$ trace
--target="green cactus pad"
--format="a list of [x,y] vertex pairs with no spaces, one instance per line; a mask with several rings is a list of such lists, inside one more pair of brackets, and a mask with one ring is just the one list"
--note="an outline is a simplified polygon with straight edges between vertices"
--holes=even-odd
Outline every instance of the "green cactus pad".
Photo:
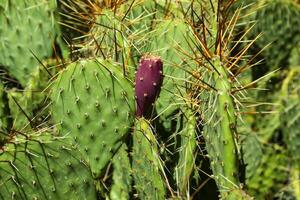
[[184,195],[188,193],[189,189],[190,182],[189,182],[195,168],[195,162],[197,154],[197,134],[196,117],[191,108],[187,108],[184,114],[185,118],[186,117],[183,130],[179,133],[180,137],[180,148],[178,149],[179,153],[179,158],[178,163],[176,167],[175,176],[176,182],[178,183],[178,187],[181,194]]
[[105,59],[109,58],[123,63],[123,59],[126,59],[128,52],[127,53],[129,44],[124,33],[126,28],[117,15],[113,10],[103,10],[99,16],[97,16],[96,21],[90,32],[91,37],[87,40],[86,48],[91,50],[89,53],[95,56],[104,58]]
[[287,160],[286,153],[282,148],[276,145],[272,145],[272,146],[264,148],[262,158],[261,157],[259,168],[258,166],[254,175],[246,180],[246,184],[250,193],[258,199],[264,199],[268,196],[271,196],[278,192],[278,190],[283,188],[284,184],[288,177],[288,171],[286,167]]
[[287,77],[284,81],[282,87],[282,106],[281,123],[283,127],[284,140],[286,144],[290,154],[295,163],[300,167],[300,128],[299,130],[300,124],[300,111],[299,113],[300,105],[299,97],[300,93],[300,70],[294,67],[289,73]]
[[[300,17],[300,5],[292,0],[266,0],[264,1],[260,1],[259,4],[261,8],[257,10],[254,18],[256,21],[254,28],[249,32],[252,34],[252,38],[256,37],[258,34],[262,33],[263,35],[256,40],[255,44],[261,49],[262,49],[269,45],[262,53],[265,58],[267,65],[273,68],[282,67],[289,63],[286,62],[292,50],[299,43],[300,39],[299,35],[300,33],[300,21],[298,20]],[[256,9],[257,4],[254,4]]]
[[137,192],[137,195],[139,199],[159,200],[164,199],[166,194],[165,187],[165,183],[161,172],[163,167],[158,154],[157,142],[149,124],[150,123],[143,118],[141,118],[136,121],[135,125],[135,129],[133,135],[133,140],[132,165],[132,173],[134,180],[134,186]]
[[131,165],[127,151],[127,147],[124,143],[115,155],[112,162],[114,171],[113,172],[113,184],[110,191],[110,199],[113,200],[129,200],[130,198],[129,196],[131,192],[132,177],[131,176]]
[[194,60],[186,55],[193,56],[193,53],[189,43],[192,37],[192,31],[187,24],[180,20],[164,20],[155,27],[155,31],[150,35],[149,41],[151,41],[147,47],[145,47],[145,52],[160,56],[164,64],[164,74],[165,76],[161,92],[157,102],[156,103],[156,107],[157,111],[162,117],[166,117],[173,113],[180,105],[185,103],[184,100],[186,93],[186,81],[188,77],[187,71],[193,71],[190,66],[194,66]]
[[35,56],[40,60],[52,56],[54,40],[58,33],[58,30],[56,26],[54,13],[56,1],[53,0],[49,1],[44,0],[40,1],[36,0],[17,1],[7,0],[1,0],[0,5],[0,25],[1,23],[0,32],[0,65],[5,67],[5,68],[11,76],[15,78],[24,86],[26,85],[31,73],[35,70],[38,65],[38,61]]
[[[4,112],[5,107],[4,98],[5,93],[4,86],[1,81],[0,86],[0,130],[2,130],[6,127],[6,123],[5,110]],[[0,137],[1,139],[1,135]]]
[[53,103],[52,110],[53,118],[62,135],[69,134],[74,138],[74,142],[78,145],[79,150],[84,154],[86,160],[90,165],[95,178],[102,174],[103,170],[113,156],[120,147],[130,128],[133,122],[134,114],[134,98],[132,86],[122,74],[122,67],[110,61],[104,61],[105,60],[84,60],[71,64],[59,74],[53,86],[53,91],[51,97]]
[[56,138],[46,133],[31,135],[27,137],[21,136],[14,137],[11,141],[2,148],[0,154],[0,199],[4,200],[15,199],[21,200],[30,199],[43,199],[47,200],[54,199],[59,199],[63,200],[72,199],[79,200],[84,199],[89,200],[96,199],[96,192],[93,184],[93,180],[91,172],[87,164],[83,162],[77,149],[65,143],[66,138]]
[[167,2],[164,0],[137,0],[133,1],[128,1],[120,6],[120,13],[126,13],[125,23],[128,24],[132,32],[136,34],[140,31],[141,36],[146,34],[150,32],[154,27],[155,20],[159,21],[165,18],[183,17],[180,11],[179,6],[177,6],[176,2]]
[[248,179],[253,176],[256,172],[257,168],[260,166],[260,162],[261,158],[263,155],[262,149],[262,145],[259,141],[257,136],[253,134],[250,134],[246,136],[245,137],[242,141],[242,149],[244,162],[246,166],[246,179]]
[[238,170],[239,166],[239,157],[237,135],[236,129],[237,123],[237,115],[233,95],[231,95],[234,85],[230,80],[230,76],[229,72],[217,56],[213,60],[213,64],[215,68],[211,73],[207,72],[205,80],[214,89],[208,90],[203,92],[201,100],[206,103],[201,104],[201,108],[203,115],[203,134],[209,157],[211,162],[211,166],[215,180],[221,192],[225,192],[228,190],[236,188],[239,184],[239,174]]

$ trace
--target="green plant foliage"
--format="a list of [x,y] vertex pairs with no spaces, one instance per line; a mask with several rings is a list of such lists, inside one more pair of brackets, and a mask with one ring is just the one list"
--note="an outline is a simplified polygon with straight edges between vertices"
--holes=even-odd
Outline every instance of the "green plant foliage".
[[94,188],[92,175],[87,164],[83,162],[81,157],[76,148],[68,145],[65,138],[54,137],[50,134],[46,133],[35,133],[25,137],[21,135],[13,137],[2,149],[0,153],[0,199],[56,199],[96,199],[96,193]]
[[13,120],[13,129],[18,130],[22,130],[28,128],[34,128],[39,122],[43,121],[44,115],[48,115],[47,111],[49,102],[47,100],[47,88],[50,80],[57,70],[55,61],[51,59],[50,60],[46,60],[33,71],[30,75],[26,86],[24,90],[14,88],[7,90],[8,106],[9,104],[10,113]]
[[[5,113],[5,106],[4,97],[5,93],[4,86],[1,82],[0,85],[0,130],[1,130],[5,129],[7,125]],[[0,138],[2,137],[1,135]]]
[[193,33],[187,24],[180,20],[164,20],[155,27],[156,29],[149,37],[149,45],[145,47],[145,51],[157,55],[159,55],[164,63],[164,73],[165,77],[160,95],[156,104],[157,111],[163,120],[170,115],[183,104],[185,103],[184,101],[187,95],[185,82],[190,75],[186,71],[192,71],[191,67],[194,61],[188,57],[193,56],[193,52],[189,43],[191,38],[193,38]]
[[131,165],[127,151],[128,150],[127,145],[123,144],[118,151],[114,156],[112,162],[114,170],[113,173],[113,184],[110,191],[110,199],[113,200],[129,200],[130,198],[132,180],[131,173],[132,172]]
[[262,145],[259,141],[257,136],[254,134],[250,134],[246,136],[245,137],[242,141],[242,148],[244,163],[246,166],[246,179],[248,179],[255,175],[257,169],[260,165],[263,154],[262,149]]
[[259,168],[258,166],[254,175],[245,181],[250,193],[258,199],[264,199],[268,196],[273,196],[279,190],[284,187],[284,183],[288,175],[288,171],[285,165],[288,160],[285,150],[281,147],[277,145],[273,145],[264,148],[262,158],[261,157]]
[[262,1],[259,1],[259,4],[254,4],[253,10],[257,10],[254,16],[254,20],[256,20],[256,24],[251,31],[252,36],[250,37],[254,38],[261,33],[264,34],[258,38],[255,44],[261,49],[262,49],[269,45],[262,53],[265,59],[266,64],[273,69],[281,67],[287,63],[286,61],[291,53],[292,49],[299,43],[300,39],[299,35],[300,33],[300,23],[298,19],[300,16],[300,6],[295,1],[291,0],[266,0]]
[[133,134],[133,150],[131,154],[133,159],[132,164],[132,173],[134,180],[134,186],[137,192],[138,199],[149,199],[158,200],[166,198],[165,180],[164,180],[162,171],[163,165],[161,161],[158,153],[157,142],[151,128],[150,123],[143,118],[141,118],[136,120],[135,127]]
[[284,136],[284,140],[287,146],[287,148],[293,160],[298,167],[300,167],[299,163],[300,161],[300,132],[299,128],[300,122],[300,113],[299,115],[300,103],[299,99],[300,93],[300,84],[299,86],[300,70],[297,68],[290,70],[290,71],[283,83],[281,92],[282,92],[281,99],[282,97],[282,108],[281,119],[282,129]]
[[131,85],[122,74],[122,66],[114,63],[111,61],[98,59],[96,60],[84,60],[73,63],[60,73],[55,82],[51,98],[53,102],[52,111],[52,116],[57,125],[57,127],[62,135],[70,134],[78,148],[84,155],[92,170],[94,177],[99,177],[113,156],[121,146],[133,122],[134,106],[133,90]]
[[291,54],[289,58],[289,66],[291,67],[295,67],[300,65],[300,41],[299,44],[294,47],[291,52]]
[[47,1],[45,0],[40,1],[34,0],[26,0],[22,1],[10,0],[2,0],[0,3],[0,39],[1,37],[0,46],[0,65],[4,66],[10,75],[16,78],[24,87],[26,85],[31,73],[37,69],[38,63],[37,58],[41,60],[52,56],[54,41],[59,32],[55,20],[55,14],[56,0]]
[[255,199],[253,198],[246,193],[241,189],[235,189],[231,191],[229,191],[229,192],[225,194],[224,199],[225,200],[251,200]]

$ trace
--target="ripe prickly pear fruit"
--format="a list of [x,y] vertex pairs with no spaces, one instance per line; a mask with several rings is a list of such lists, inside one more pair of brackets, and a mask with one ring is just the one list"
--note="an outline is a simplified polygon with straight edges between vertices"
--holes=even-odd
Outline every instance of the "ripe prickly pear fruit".
[[136,117],[143,117],[147,118],[151,113],[153,106],[153,104],[158,96],[160,92],[163,80],[163,64],[160,58],[156,56],[148,55],[144,56],[140,59],[138,71],[137,70],[135,81],[135,95],[137,108],[136,111]]

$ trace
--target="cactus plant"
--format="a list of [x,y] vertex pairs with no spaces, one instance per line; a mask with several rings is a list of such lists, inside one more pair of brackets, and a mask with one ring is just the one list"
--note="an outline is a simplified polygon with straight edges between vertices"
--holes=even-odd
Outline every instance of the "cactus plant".
[[157,142],[153,133],[151,126],[148,121],[143,118],[136,119],[135,128],[133,134],[133,150],[131,154],[133,159],[132,166],[133,176],[138,198],[143,199],[166,199],[166,183],[164,179],[163,164],[160,158],[158,153]]
[[70,199],[96,199],[96,192],[93,183],[93,178],[87,164],[82,161],[81,156],[76,148],[68,145],[68,138],[56,137],[46,132],[42,131],[30,134],[14,136],[2,149],[0,155],[0,183],[1,199]]
[[[193,51],[189,45],[188,40],[191,36],[192,39],[192,31],[189,32],[189,26],[180,20],[165,20],[157,25],[155,30],[149,39],[151,41],[148,46],[145,47],[145,51],[155,54],[160,56],[164,63],[164,71],[165,77],[161,92],[157,102],[156,107],[157,111],[161,117],[166,117],[172,113],[182,104],[184,104],[184,97],[186,93],[185,88],[185,82],[187,75],[187,71],[191,71],[193,60],[188,57],[193,55]],[[180,95],[174,95],[173,91],[177,91],[174,93]]]
[[53,87],[52,98],[53,103],[52,110],[52,116],[57,125],[62,135],[67,134],[71,134],[80,151],[84,154],[87,161],[91,166],[91,169],[95,178],[100,176],[112,157],[121,146],[133,122],[134,104],[133,91],[131,85],[122,74],[122,66],[107,60],[98,59],[94,60],[84,60],[76,62],[70,65],[59,74]]
[[55,15],[56,1],[53,0],[49,1],[26,0],[21,2],[6,0],[0,2],[0,24],[1,22],[0,35],[1,39],[0,48],[1,53],[0,58],[0,65],[4,66],[8,73],[19,81],[22,86],[26,86],[28,78],[30,78],[31,73],[36,70],[40,60],[51,57],[52,56],[55,39],[58,36],[59,32],[55,19]]
[[[299,2],[294,0],[233,1],[203,0],[185,1],[145,0],[83,0],[27,0],[22,2],[3,0],[0,4],[0,51],[0,134],[0,199],[129,199],[178,199],[219,198],[224,200],[277,199],[297,199],[300,193],[299,180],[299,151],[298,112],[299,96],[298,77],[299,15]],[[61,33],[70,48],[71,59],[66,57],[59,63],[60,50],[56,43]],[[268,71],[278,67],[282,69],[265,76]],[[55,63],[45,59],[53,56],[57,58]],[[255,54],[265,48],[259,56]],[[248,49],[254,56],[247,55]],[[57,21],[58,11],[61,20]],[[132,89],[135,81],[135,93]],[[252,26],[253,19],[257,26]]]
[[113,180],[114,182],[111,188],[110,193],[110,199],[113,200],[125,200],[130,199],[131,187],[132,182],[131,171],[132,173],[131,165],[127,151],[128,151],[127,145],[123,144],[118,151],[114,156],[112,162],[114,170],[113,173]]
[[[266,0],[262,1],[259,1],[259,5],[254,4],[255,13],[253,17],[256,21],[256,25],[254,27],[250,32],[253,35],[250,37],[255,38],[258,34],[262,33],[263,35],[257,40],[256,44],[259,49],[266,49],[261,53],[265,57],[265,61],[268,66],[273,69],[287,64],[286,60],[290,55],[292,50],[299,42],[300,24],[298,19],[300,15],[300,9],[299,5],[293,0]],[[264,47],[268,46],[267,48]]]
[[34,128],[35,125],[43,121],[44,115],[48,115],[47,111],[48,105],[46,90],[50,80],[57,70],[56,61],[51,59],[45,61],[34,70],[30,75],[25,88],[22,90],[14,88],[7,89],[7,96],[10,114],[12,119],[12,128],[15,130],[23,130],[27,128]]
[[196,164],[195,159],[196,161],[198,151],[197,146],[197,123],[195,115],[193,112],[192,108],[186,108],[186,111],[184,113],[185,120],[186,122],[183,129],[179,134],[181,139],[180,140],[179,159],[175,169],[175,177],[177,184],[179,192],[179,194],[185,198],[189,198],[190,184],[190,180],[194,170],[195,170],[196,166]]

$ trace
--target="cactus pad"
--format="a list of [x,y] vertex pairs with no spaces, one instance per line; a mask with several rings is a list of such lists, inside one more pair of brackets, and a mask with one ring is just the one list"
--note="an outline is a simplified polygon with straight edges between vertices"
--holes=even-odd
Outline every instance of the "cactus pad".
[[264,1],[261,1],[258,3],[264,5],[257,11],[255,16],[256,24],[251,32],[254,39],[258,34],[263,33],[262,37],[259,37],[256,43],[261,50],[266,46],[270,44],[262,53],[265,56],[267,65],[271,67],[280,67],[288,63],[286,61],[292,50],[299,43],[300,39],[299,35],[300,33],[300,21],[298,20],[300,17],[300,6],[295,1],[291,0],[268,0]]
[[57,124],[61,134],[71,134],[80,151],[84,154],[87,161],[91,166],[93,174],[97,177],[101,175],[102,171],[119,148],[130,127],[133,122],[134,112],[134,101],[133,90],[131,85],[122,74],[122,67],[110,61],[98,60],[83,60],[70,65],[60,73],[53,87],[52,99],[53,103],[53,118]]
[[185,85],[187,78],[187,71],[192,71],[191,67],[195,64],[191,58],[185,55],[194,56],[190,45],[188,41],[192,38],[192,31],[187,24],[182,21],[178,20],[165,20],[160,23],[158,23],[153,32],[149,37],[148,41],[149,45],[145,47],[145,51],[155,55],[159,55],[164,63],[164,73],[165,77],[161,92],[156,104],[157,113],[161,114],[161,117],[166,117],[173,113],[178,108],[180,104],[184,102],[183,100],[186,94],[186,85]]
[[131,165],[127,151],[127,147],[124,143],[115,155],[112,162],[113,164],[114,171],[113,172],[113,184],[110,191],[110,199],[113,200],[125,200],[130,199],[129,195],[131,192],[132,177],[131,176]]
[[0,3],[0,39],[1,37],[0,46],[0,65],[4,66],[10,75],[15,78],[24,86],[25,86],[30,75],[36,68],[39,63],[35,56],[41,60],[46,57],[52,56],[54,39],[57,36],[58,30],[55,24],[55,19],[54,12],[56,4],[54,0],[48,1],[42,0],[44,1],[32,0],[20,1],[2,0]]
[[135,130],[133,134],[133,149],[132,156],[133,160],[132,167],[132,172],[134,180],[134,186],[136,189],[139,199],[149,199],[158,200],[165,199],[166,192],[165,189],[165,184],[161,173],[162,165],[158,154],[158,150],[156,142],[155,137],[148,122],[143,118],[139,118],[135,124]]
[[65,143],[65,139],[59,138],[54,138],[47,133],[41,133],[43,134],[31,135],[27,138],[20,136],[15,137],[7,144],[3,148],[0,153],[0,199],[21,199],[43,199],[47,200],[52,199],[96,199],[96,192],[93,183],[93,178],[88,166],[83,162],[77,149]]
[[299,113],[300,105],[299,97],[300,93],[300,85],[299,87],[300,79],[300,70],[294,67],[289,73],[287,77],[284,81],[282,88],[282,109],[281,120],[283,128],[284,140],[286,144],[290,154],[296,164],[300,167],[299,163],[300,161],[300,131],[299,127],[300,123],[300,111]]

